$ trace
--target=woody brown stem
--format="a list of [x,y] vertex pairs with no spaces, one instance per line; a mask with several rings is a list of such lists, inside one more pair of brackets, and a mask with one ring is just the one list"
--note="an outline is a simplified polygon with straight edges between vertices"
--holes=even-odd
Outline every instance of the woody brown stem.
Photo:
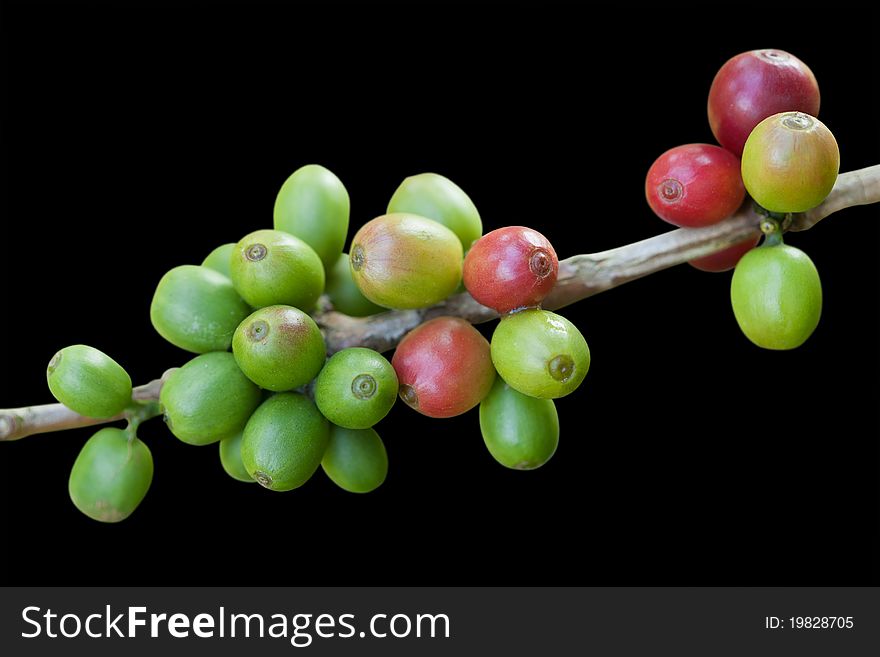
[[[559,262],[559,275],[555,286],[542,305],[549,309],[557,309],[664,269],[720,251],[759,234],[762,217],[748,202],[738,212],[718,224],[696,229],[677,229],[645,240],[602,252],[574,256]],[[323,331],[329,354],[348,347],[361,346],[384,352],[394,348],[406,333],[427,320],[441,316],[459,316],[474,324],[489,321],[498,316],[496,312],[478,303],[468,293],[461,293],[433,306],[419,310],[391,311],[364,318],[355,318],[331,310],[321,309],[313,317]],[[807,230],[829,215],[849,207],[880,202],[880,164],[840,175],[832,191],[822,204],[807,212],[794,215],[789,229],[795,231]],[[123,419],[124,415],[102,420],[80,416],[58,403],[0,411],[0,440],[15,440],[34,434],[105,423]],[[135,389],[136,401],[157,401],[164,377]]]

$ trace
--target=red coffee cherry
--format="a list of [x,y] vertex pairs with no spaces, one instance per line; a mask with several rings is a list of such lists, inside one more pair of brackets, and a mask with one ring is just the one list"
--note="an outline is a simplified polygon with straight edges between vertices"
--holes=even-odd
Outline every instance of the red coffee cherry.
[[495,370],[491,360],[489,343],[471,324],[461,318],[441,317],[429,321],[410,331],[399,344],[392,359],[392,364],[398,376],[400,398],[415,410],[429,417],[442,418],[459,415],[476,406],[489,392],[495,379]]
[[558,273],[558,258],[550,242],[540,233],[524,226],[511,226],[491,231],[473,244],[464,261],[463,280],[468,291],[478,302],[503,314],[518,308],[537,306],[555,285]]
[[714,224],[734,213],[743,202],[745,191],[741,176],[739,159],[728,151],[716,146],[705,144],[689,144],[670,149],[661,155],[649,169],[646,179],[645,190],[648,203],[653,211],[663,220],[680,227],[698,227]]
[[760,235],[756,235],[741,242],[716,253],[689,261],[689,264],[699,270],[707,272],[716,273],[727,271],[734,268],[742,257],[746,253],[756,246],[760,238]]
[[782,50],[764,49],[742,53],[728,60],[717,73],[711,86],[708,99],[708,117],[712,132],[721,145],[738,156],[742,154],[745,142],[752,130],[765,118],[781,112],[798,111],[817,116],[820,104],[819,86],[810,68],[796,57]]

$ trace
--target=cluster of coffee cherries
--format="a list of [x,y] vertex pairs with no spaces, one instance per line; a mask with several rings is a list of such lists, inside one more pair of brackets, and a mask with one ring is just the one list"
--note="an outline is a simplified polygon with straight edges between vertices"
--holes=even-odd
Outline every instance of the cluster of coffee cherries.
[[758,249],[759,234],[729,248],[689,262],[696,268],[717,273],[735,268],[730,291],[735,318],[744,334],[756,345],[770,349],[792,349],[804,343],[818,325],[822,302],[821,284],[814,264],[803,251],[782,243],[782,227],[793,213],[808,211],[821,203],[833,188],[839,169],[839,149],[831,132],[817,117],[821,97],[815,76],[801,60],[782,50],[766,49],[741,53],[725,63],[714,78],[708,97],[709,127],[720,145],[688,144],[664,152],[648,170],[645,187],[648,204],[661,219],[680,227],[691,228],[712,225],[737,212],[748,195],[767,219],[762,226],[766,237]]
[[[69,490],[76,507],[96,520],[115,522],[128,517],[145,497],[152,479],[153,463],[149,448],[136,436],[139,421],[161,413],[172,435],[191,445],[219,444],[220,462],[230,477],[281,492],[299,488],[322,468],[333,482],[350,492],[370,492],[382,484],[388,471],[388,453],[375,428],[398,400],[432,419],[458,416],[478,406],[483,439],[494,459],[513,469],[535,469],[550,460],[558,445],[559,425],[554,399],[571,393],[582,382],[591,362],[586,340],[568,320],[539,306],[556,282],[559,260],[545,236],[521,225],[482,234],[482,220],[473,202],[459,186],[439,174],[427,173],[406,178],[391,197],[386,213],[364,224],[351,241],[350,255],[343,252],[349,225],[349,196],[340,179],[324,167],[307,164],[285,181],[276,199],[273,228],[258,230],[213,250],[202,263],[177,266],[160,278],[151,303],[150,316],[155,330],[171,344],[197,355],[164,377],[158,403],[133,401],[130,375],[114,360],[94,347],[75,344],[56,353],[46,373],[53,396],[78,413],[98,419],[128,418],[128,428],[102,428],[85,444],[71,471]],[[390,361],[373,349],[352,346],[331,354],[313,314],[330,308],[353,317],[429,307],[462,290],[462,284],[478,301],[503,316],[490,343],[467,320],[441,315],[406,333]]]
[[[479,407],[480,426],[487,449],[498,462],[512,469],[534,469],[546,463],[557,449],[560,428],[554,401],[578,388],[590,367],[590,352],[583,336],[569,320],[540,307],[558,278],[558,256],[546,237],[525,226],[508,226],[483,235],[482,220],[471,198],[451,180],[431,172],[409,177],[393,193],[385,213],[362,226],[352,238],[349,255],[343,252],[349,230],[349,195],[339,178],[323,166],[309,165],[297,170],[283,183],[275,202],[273,228],[258,230],[213,250],[200,265],[181,265],[167,272],[158,283],[150,308],[151,323],[162,338],[196,356],[165,376],[158,403],[133,400],[130,376],[116,361],[93,347],[74,344],[53,356],[47,371],[49,388],[58,400],[80,414],[98,419],[128,418],[127,429],[102,428],[84,446],[73,467],[69,484],[71,499],[84,514],[101,521],[120,521],[132,513],[148,492],[154,469],[149,448],[137,438],[138,423],[161,412],[172,434],[191,445],[219,444],[220,463],[231,477],[279,492],[299,488],[320,469],[347,492],[370,492],[382,484],[388,471],[387,451],[375,428],[399,398],[414,410],[433,418],[449,418]],[[748,193],[767,217],[764,244],[756,249],[757,237],[691,263],[702,270],[721,271],[735,267],[731,295],[735,317],[748,338],[763,348],[788,349],[801,345],[816,327],[821,309],[821,286],[814,265],[803,252],[783,244],[778,220],[819,205],[833,187],[840,163],[835,138],[817,118],[820,94],[814,76],[800,60],[780,50],[759,50],[735,56],[717,73],[709,95],[709,124],[720,145],[690,144],[665,152],[649,170],[646,185],[648,204],[662,219],[685,229],[709,225],[736,213]],[[351,317],[430,307],[461,291],[462,284],[474,299],[501,316],[490,343],[466,320],[450,316],[433,318],[403,336],[390,362],[375,350],[354,346],[329,355],[322,332],[310,313],[330,307]]]

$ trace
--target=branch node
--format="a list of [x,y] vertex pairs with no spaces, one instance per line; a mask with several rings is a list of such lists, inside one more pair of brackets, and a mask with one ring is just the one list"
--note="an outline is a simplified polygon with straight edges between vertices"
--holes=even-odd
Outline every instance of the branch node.
[[12,440],[21,423],[21,418],[18,416],[11,413],[0,414],[0,441],[5,441]]

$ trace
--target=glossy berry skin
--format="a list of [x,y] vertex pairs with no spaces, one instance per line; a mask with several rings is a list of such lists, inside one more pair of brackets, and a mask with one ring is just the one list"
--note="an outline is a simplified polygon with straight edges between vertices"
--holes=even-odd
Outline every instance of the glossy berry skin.
[[700,258],[689,261],[689,264],[699,270],[712,273],[719,273],[733,269],[739,261],[743,255],[756,246],[760,238],[759,234],[723,250]]
[[464,260],[463,275],[464,284],[469,293],[480,303],[502,314],[518,308],[537,306],[552,289],[556,281],[558,273],[558,261],[556,253],[549,241],[539,232],[523,226],[510,226],[491,231],[478,240],[470,250]]
[[92,436],[85,444],[76,459],[70,475],[68,489],[72,501],[80,511],[91,518],[103,522],[118,522],[125,519],[137,508],[148,492],[153,476],[153,461],[149,448],[135,436],[130,442],[125,431],[117,428],[103,428]]
[[767,349],[784,350],[796,348],[805,342],[818,325],[822,307],[822,290],[818,273],[812,261],[803,251],[780,243],[774,246],[762,246],[747,253],[736,266],[731,283],[731,301],[736,320],[746,337],[756,345]]
[[247,471],[242,460],[241,451],[241,446],[243,438],[243,432],[240,432],[230,437],[224,439],[219,442],[219,452],[221,464],[225,472],[234,479],[246,483],[256,483]]
[[153,326],[161,336],[174,345],[191,352],[228,351],[236,327],[251,312],[251,308],[242,300],[228,277],[208,267],[183,265],[172,269],[163,276],[156,289],[150,307],[150,316]]
[[434,173],[424,173],[406,178],[397,189],[388,204],[387,213],[407,213],[422,216],[438,222],[450,229],[460,240],[463,250],[467,251],[482,234],[482,223],[478,210],[470,198],[460,187],[444,176]]
[[838,145],[831,131],[817,118],[798,112],[785,112],[765,119],[753,131],[746,142],[742,162],[742,176],[748,192],[759,205],[772,212],[785,213],[803,212],[819,205],[827,196],[836,182],[840,160]]
[[270,397],[259,406],[245,427],[241,449],[242,461],[249,475],[264,487],[276,491],[288,491],[303,485],[316,471],[326,450],[329,439],[329,423],[320,413],[312,401],[299,393],[282,393]]
[[388,459],[386,450],[381,439],[374,429],[353,430],[331,425],[329,442],[321,463],[323,469],[330,479],[345,491],[356,493],[372,492],[384,482],[388,471]]
[[651,166],[646,177],[645,192],[649,206],[663,220],[680,227],[698,227],[714,224],[731,215],[740,207],[744,199],[745,191],[741,177],[739,159],[723,148],[707,144],[689,144],[670,149],[661,155]]
[[724,148],[739,156],[750,133],[761,121],[770,116],[784,111],[800,111],[815,116],[819,114],[820,96],[817,82],[811,70],[795,56],[781,50],[765,49],[741,53],[725,63],[714,78],[708,98],[708,114],[710,126],[715,137]]
[[251,414],[260,403],[262,394],[258,387],[245,376],[238,366],[232,354],[228,352],[212,352],[198,356],[169,374],[160,392],[160,402],[168,429],[181,441],[194,445],[206,445],[228,438],[242,431]]
[[327,353],[322,334],[312,318],[300,310],[287,306],[279,305],[266,307],[256,311],[245,319],[235,331],[232,343],[233,354],[238,365],[249,379],[263,388],[273,391],[291,390],[310,382],[322,368]]
[[530,309],[517,312],[502,318],[494,332],[491,343],[491,357],[499,376],[514,389],[528,396],[546,399],[558,398],[571,393],[581,384],[590,366],[590,351],[582,334],[570,321],[552,312],[538,309]]
[[349,258],[353,279],[366,298],[382,307],[397,309],[413,309],[433,305],[455,292],[461,281],[463,252],[460,241],[452,231],[437,222],[417,215],[397,213],[377,217],[361,227],[353,239]]
[[231,260],[231,277],[236,290],[243,299],[254,308],[283,304],[309,311],[313,308],[325,285],[325,273],[321,260],[313,249],[304,241],[285,232],[274,230],[258,230],[244,237],[237,244]]
[[337,352],[327,361],[316,380],[314,391],[315,402],[322,414],[334,424],[350,429],[365,429],[373,426],[386,416],[396,401],[398,392],[398,380],[394,368],[383,356],[374,350],[363,348],[349,348]]
[[556,451],[560,432],[558,416],[553,400],[540,399],[524,395],[511,387],[498,377],[490,393],[480,404],[480,427],[485,444],[495,460],[509,468],[520,470],[532,470],[546,463]]
[[117,362],[99,350],[86,345],[71,345],[61,350],[54,355],[47,368],[47,381],[51,392],[57,400],[80,415],[101,419],[112,417],[122,412],[131,403],[132,385],[128,374]]
[[283,184],[276,198],[274,209],[274,228],[295,236],[307,243],[316,252],[327,271],[331,268],[342,251],[347,235],[349,223],[350,201],[348,193],[340,179],[325,167],[315,164],[310,164],[297,169]]
[[231,279],[231,261],[236,247],[236,243],[228,243],[217,247],[209,253],[201,264],[201,266],[209,268],[219,272]]
[[401,399],[417,411],[429,417],[444,418],[462,414],[479,404],[491,388],[495,378],[495,371],[492,365],[489,343],[471,324],[461,318],[441,317],[429,321],[410,331],[399,344],[392,359],[392,364],[398,376]]

